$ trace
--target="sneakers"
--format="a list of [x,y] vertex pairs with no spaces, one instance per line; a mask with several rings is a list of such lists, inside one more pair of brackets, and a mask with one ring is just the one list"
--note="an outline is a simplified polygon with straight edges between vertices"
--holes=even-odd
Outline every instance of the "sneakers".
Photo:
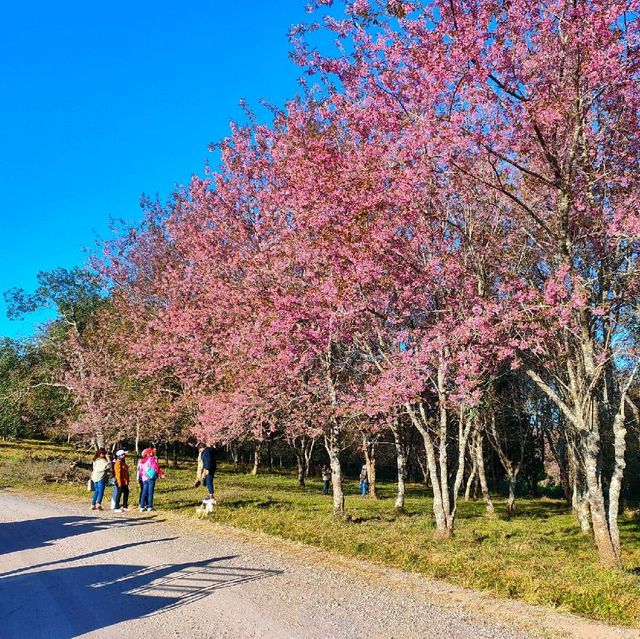
[[98,510],[102,511],[103,509],[101,505],[97,505],[97,510]]
[[97,506],[96,508],[96,505],[91,505],[90,510],[96,510]]
[[155,512],[156,510],[155,508],[151,507],[150,508],[146,508],[147,512]]
[[114,507],[113,512],[123,512],[123,509],[121,508],[115,508]]
[[122,506],[121,511],[126,512],[128,511],[128,507],[123,507]]
[[139,512],[145,512],[147,509],[144,507],[139,507]]

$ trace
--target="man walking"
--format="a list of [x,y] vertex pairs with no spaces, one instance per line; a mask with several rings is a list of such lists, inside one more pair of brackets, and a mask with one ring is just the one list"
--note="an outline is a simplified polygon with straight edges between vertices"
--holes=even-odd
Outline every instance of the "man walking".
[[199,442],[198,447],[199,452],[198,469],[199,476],[198,480],[204,484],[208,491],[208,498],[205,500],[212,504],[217,504],[214,495],[214,487],[213,482],[216,469],[216,465],[215,452],[213,447],[208,446],[203,442]]

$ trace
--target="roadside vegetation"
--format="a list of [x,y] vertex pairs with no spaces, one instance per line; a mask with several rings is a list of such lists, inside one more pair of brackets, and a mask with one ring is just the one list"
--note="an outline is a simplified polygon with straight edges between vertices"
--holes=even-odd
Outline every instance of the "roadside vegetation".
[[[408,484],[405,515],[396,514],[393,508],[396,488],[392,482],[378,481],[378,500],[360,498],[356,479],[345,481],[347,518],[332,518],[332,497],[322,495],[320,477],[311,476],[304,488],[298,486],[297,476],[286,472],[254,475],[234,472],[229,464],[221,463],[216,480],[216,494],[219,504],[211,520],[224,524],[321,547],[334,552],[414,572],[503,597],[519,599],[609,622],[640,627],[640,604],[638,598],[640,583],[640,522],[634,512],[627,512],[619,519],[624,551],[625,571],[610,571],[599,566],[597,552],[590,538],[581,535],[570,508],[563,499],[519,499],[516,516],[508,519],[505,499],[494,497],[495,517],[488,517],[481,501],[461,502],[456,535],[450,540],[438,538],[434,529],[431,492],[419,484]],[[56,498],[61,497],[88,501],[84,483],[89,471],[79,471],[75,483],[43,481],[43,477],[63,477],[71,461],[90,458],[69,447],[44,442],[26,441],[22,442],[0,442],[0,486]],[[156,508],[191,517],[204,491],[193,487],[195,462],[181,459],[179,469],[169,468],[166,479],[157,483]],[[134,484],[132,491],[134,504],[138,493]]]

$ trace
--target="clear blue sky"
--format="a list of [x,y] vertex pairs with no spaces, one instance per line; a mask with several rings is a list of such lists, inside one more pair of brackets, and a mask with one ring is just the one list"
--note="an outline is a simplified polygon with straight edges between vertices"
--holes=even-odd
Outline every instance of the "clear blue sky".
[[[208,144],[228,134],[229,120],[243,118],[238,103],[241,97],[257,107],[261,96],[277,104],[296,93],[299,71],[288,58],[290,47],[286,33],[292,24],[306,20],[305,0],[249,0],[129,1],[93,2],[69,0],[62,2],[4,2],[0,27],[0,58],[3,62],[0,77],[0,216],[2,232],[0,256],[0,292],[14,286],[34,289],[37,271],[83,264],[98,236],[107,237],[110,217],[132,220],[139,216],[138,201],[141,193],[166,197],[176,184],[187,182],[193,173],[200,173],[209,155]],[[6,320],[4,302],[0,300],[0,335],[23,336],[31,334],[43,315],[19,322]]]

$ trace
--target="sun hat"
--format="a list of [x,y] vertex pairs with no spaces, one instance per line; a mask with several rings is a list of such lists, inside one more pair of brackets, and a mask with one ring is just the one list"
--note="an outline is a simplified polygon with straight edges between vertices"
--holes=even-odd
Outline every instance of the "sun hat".
[[122,457],[126,455],[127,453],[127,452],[121,449],[116,452],[116,457]]

